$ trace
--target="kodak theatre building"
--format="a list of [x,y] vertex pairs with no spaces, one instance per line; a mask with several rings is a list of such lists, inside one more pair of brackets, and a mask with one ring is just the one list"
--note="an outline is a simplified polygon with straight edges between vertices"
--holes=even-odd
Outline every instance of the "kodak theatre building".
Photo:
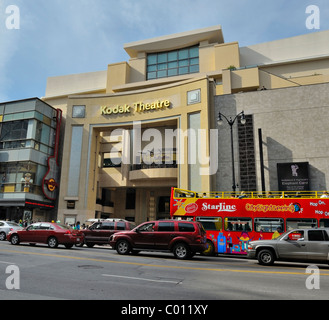
[[[229,119],[244,111],[247,122],[244,126],[237,119],[233,129],[237,190],[253,191],[260,190],[265,185],[266,189],[279,190],[278,177],[279,164],[296,162],[306,164],[311,188],[326,188],[327,161],[329,148],[314,150],[324,134],[311,124],[312,117],[316,117],[324,131],[328,132],[329,126],[321,115],[328,115],[329,48],[326,39],[328,35],[327,31],[241,48],[237,42],[225,43],[221,27],[217,26],[194,31],[182,33],[126,44],[124,48],[129,56],[129,61],[111,64],[103,71],[49,78],[44,102],[62,110],[65,128],[61,158],[61,176],[58,203],[58,220],[69,223],[84,222],[89,219],[110,217],[127,219],[139,223],[144,221],[169,217],[169,203],[171,186],[203,192],[214,190],[232,190],[232,174],[230,129],[229,125],[218,126],[217,122],[219,111]],[[303,127],[310,130],[308,135],[303,131]],[[260,148],[263,156],[260,162]]]

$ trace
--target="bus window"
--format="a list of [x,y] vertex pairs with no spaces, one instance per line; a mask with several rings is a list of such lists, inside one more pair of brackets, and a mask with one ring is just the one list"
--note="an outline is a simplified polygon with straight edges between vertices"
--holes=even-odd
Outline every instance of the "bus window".
[[315,219],[295,219],[288,218],[286,221],[287,231],[300,228],[312,228],[317,227],[317,220]]
[[280,218],[255,218],[254,221],[254,230],[257,232],[265,232],[273,233],[278,230],[279,227],[282,231],[283,233],[284,228],[284,220]]
[[203,226],[205,230],[214,231],[221,231],[222,229],[222,218],[218,217],[196,217],[196,221],[199,221]]
[[224,225],[225,231],[248,231],[246,232],[252,231],[252,220],[251,218],[233,217],[228,217],[224,219]]
[[329,219],[320,219],[320,227],[324,227],[329,228]]

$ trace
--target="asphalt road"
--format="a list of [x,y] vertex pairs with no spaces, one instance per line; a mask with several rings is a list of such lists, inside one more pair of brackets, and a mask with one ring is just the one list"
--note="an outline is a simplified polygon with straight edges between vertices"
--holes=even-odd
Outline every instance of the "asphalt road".
[[196,301],[253,299],[251,300],[329,299],[329,266],[323,265],[319,266],[319,277],[315,269],[310,273],[306,273],[307,264],[283,263],[277,263],[271,267],[260,266],[256,261],[244,259],[221,257],[205,257],[197,255],[191,260],[181,261],[174,259],[171,254],[159,253],[142,253],[138,255],[121,256],[109,247],[79,248],[66,249],[60,246],[56,249],[51,249],[44,245],[31,246],[26,243],[15,247],[8,242],[0,242],[0,300],[55,300],[59,299],[90,300],[123,300],[127,301],[142,300],[190,300]]

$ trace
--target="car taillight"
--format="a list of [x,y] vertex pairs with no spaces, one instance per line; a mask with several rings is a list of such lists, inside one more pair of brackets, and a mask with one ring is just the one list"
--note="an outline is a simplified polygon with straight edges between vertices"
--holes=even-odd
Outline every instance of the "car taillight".
[[64,233],[66,234],[69,235],[67,234],[72,234],[70,230],[68,230]]
[[10,231],[13,231],[15,229],[11,228],[10,227]]

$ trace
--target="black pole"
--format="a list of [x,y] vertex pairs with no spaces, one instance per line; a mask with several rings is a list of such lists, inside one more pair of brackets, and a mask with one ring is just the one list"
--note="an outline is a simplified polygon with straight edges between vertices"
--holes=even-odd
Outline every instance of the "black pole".
[[261,176],[262,192],[264,193],[266,192],[265,183],[265,177],[264,166],[263,149],[262,133],[262,129],[260,127],[258,130],[259,141],[259,145],[260,161],[261,172]]
[[234,154],[233,137],[233,122],[230,122],[231,136],[231,145],[232,161],[232,189],[235,194],[236,189],[235,176],[235,169]]
[[245,118],[244,111],[243,111],[236,115],[234,119],[232,121],[232,118],[228,119],[226,116],[219,112],[218,119],[218,124],[221,125],[223,121],[222,118],[223,117],[227,122],[230,126],[231,134],[231,144],[232,162],[232,189],[235,194],[236,189],[235,176],[234,155],[233,136],[233,126],[235,122],[235,121],[240,115],[241,119],[241,123],[244,124],[245,124],[246,120]]

